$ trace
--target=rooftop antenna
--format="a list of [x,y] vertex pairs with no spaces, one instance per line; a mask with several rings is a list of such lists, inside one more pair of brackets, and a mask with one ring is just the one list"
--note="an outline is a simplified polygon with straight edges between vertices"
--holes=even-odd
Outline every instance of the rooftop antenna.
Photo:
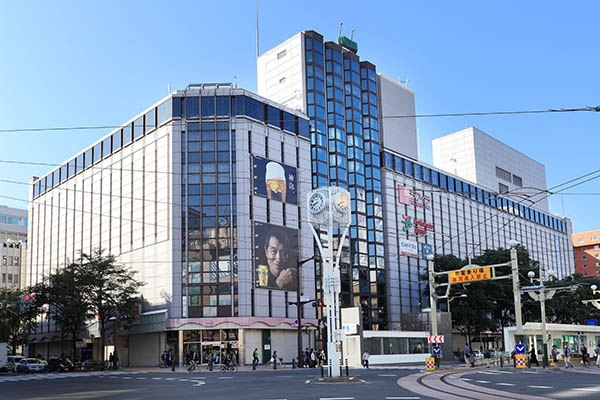
[[237,80],[237,76],[234,76],[234,88],[237,88],[238,86]]
[[338,37],[340,37],[343,35],[341,34],[343,22],[340,22],[339,26]]
[[353,40],[353,35],[355,31],[355,29],[352,29],[351,33],[350,40]]
[[258,0],[256,0],[256,56],[258,59],[259,55],[259,13]]
[[171,86],[172,85],[168,84],[168,94],[171,94]]

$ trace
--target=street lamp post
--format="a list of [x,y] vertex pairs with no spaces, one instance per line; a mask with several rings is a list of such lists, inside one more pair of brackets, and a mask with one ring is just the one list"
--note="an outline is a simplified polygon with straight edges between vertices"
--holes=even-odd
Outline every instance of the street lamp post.
[[308,303],[310,301],[301,301],[301,282],[300,267],[306,263],[313,260],[317,261],[320,259],[319,255],[314,255],[313,257],[303,260],[299,261],[297,264],[297,281],[296,296],[297,316],[297,341],[298,367],[303,368],[302,346],[302,320],[303,308],[304,304]]
[[511,248],[510,250],[511,260],[511,267],[513,288],[515,309],[516,330],[518,335],[522,334],[521,295],[520,289],[519,278],[518,266],[517,253],[517,248],[518,242],[512,239],[509,243]]

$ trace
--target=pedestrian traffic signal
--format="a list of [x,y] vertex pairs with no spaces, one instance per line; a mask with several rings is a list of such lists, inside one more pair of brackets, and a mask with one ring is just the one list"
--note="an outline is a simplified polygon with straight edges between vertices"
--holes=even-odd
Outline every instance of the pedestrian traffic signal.
[[31,309],[32,308],[36,307],[37,303],[35,294],[25,294],[21,296],[20,307],[21,305],[21,312],[25,312]]

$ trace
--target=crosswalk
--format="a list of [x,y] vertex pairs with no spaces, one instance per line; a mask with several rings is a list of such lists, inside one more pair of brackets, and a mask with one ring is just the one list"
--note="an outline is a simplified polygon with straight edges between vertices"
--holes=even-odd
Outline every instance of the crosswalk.
[[0,375],[0,383],[9,382],[15,382],[39,380],[47,380],[60,379],[95,376],[116,376],[125,374],[130,375],[140,374],[137,372],[109,371],[94,371],[92,372],[76,372],[54,373],[26,374],[28,375]]

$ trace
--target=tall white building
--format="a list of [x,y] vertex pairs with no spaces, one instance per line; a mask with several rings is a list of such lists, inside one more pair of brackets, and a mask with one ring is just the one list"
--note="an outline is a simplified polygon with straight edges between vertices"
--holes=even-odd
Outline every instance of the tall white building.
[[474,127],[470,127],[463,130],[449,134],[433,140],[433,162],[434,166],[484,187],[494,192],[507,194],[505,196],[526,206],[530,206],[549,213],[548,202],[546,198],[546,173],[544,165],[478,129]]

